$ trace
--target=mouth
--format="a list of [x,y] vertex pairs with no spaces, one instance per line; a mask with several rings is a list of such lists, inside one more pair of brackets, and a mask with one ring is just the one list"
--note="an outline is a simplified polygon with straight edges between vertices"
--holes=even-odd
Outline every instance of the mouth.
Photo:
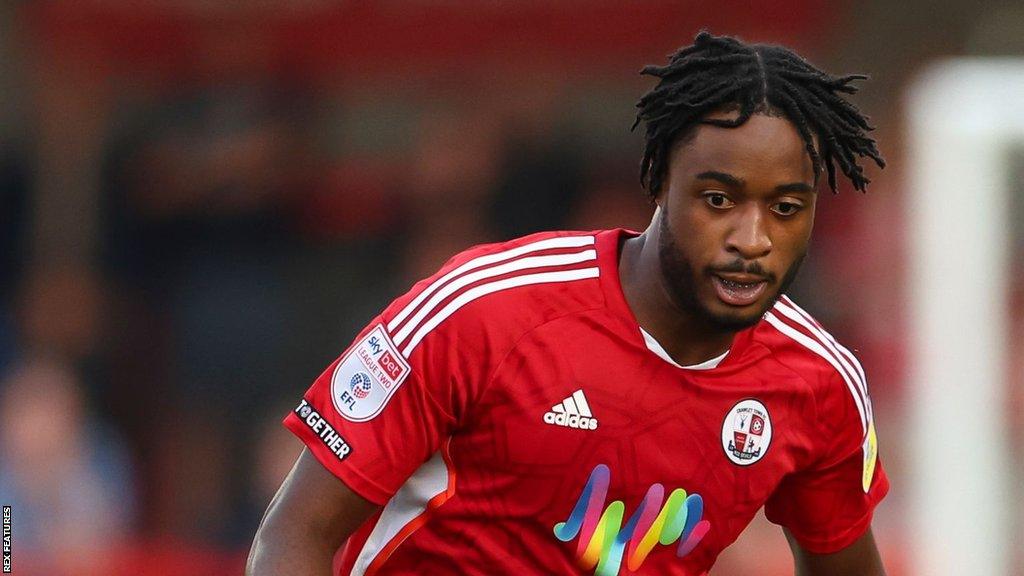
[[744,274],[712,274],[712,278],[718,298],[727,305],[739,307],[748,306],[757,302],[766,291],[768,283],[764,277]]

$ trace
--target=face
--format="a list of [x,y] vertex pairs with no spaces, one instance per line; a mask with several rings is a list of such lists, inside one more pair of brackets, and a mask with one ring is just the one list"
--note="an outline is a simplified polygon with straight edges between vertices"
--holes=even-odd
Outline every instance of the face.
[[[680,144],[671,153],[667,177],[658,198],[658,248],[663,284],[675,304],[682,310],[720,330],[737,331],[757,323],[794,279],[809,245],[817,196],[814,171],[803,141],[795,126],[785,118],[756,114],[736,129],[701,124],[691,138]],[[732,113],[719,113],[710,117],[728,118]]]

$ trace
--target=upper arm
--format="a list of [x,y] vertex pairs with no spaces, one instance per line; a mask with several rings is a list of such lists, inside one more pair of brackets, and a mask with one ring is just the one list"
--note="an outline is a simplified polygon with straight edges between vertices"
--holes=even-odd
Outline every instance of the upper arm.
[[250,576],[289,575],[314,575],[327,576],[330,572],[333,557],[346,539],[376,510],[377,506],[361,497],[323,467],[306,448],[301,454],[270,504],[257,532],[248,558],[246,574]]
[[850,545],[836,552],[825,554],[815,554],[804,549],[788,530],[784,531],[794,556],[794,562],[797,576],[886,576],[872,532],[869,528],[864,534]]
[[285,479],[271,503],[265,521],[286,522],[305,527],[310,531],[334,540],[338,546],[379,507],[352,490],[330,472],[305,448],[301,453],[291,471]]

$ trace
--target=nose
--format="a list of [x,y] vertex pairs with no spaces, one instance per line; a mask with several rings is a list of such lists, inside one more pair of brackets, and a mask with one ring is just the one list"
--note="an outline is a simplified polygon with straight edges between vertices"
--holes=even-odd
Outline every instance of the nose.
[[726,239],[726,247],[728,251],[737,254],[746,260],[751,260],[766,256],[772,250],[772,243],[768,228],[768,218],[759,207],[751,204],[734,211],[736,219]]

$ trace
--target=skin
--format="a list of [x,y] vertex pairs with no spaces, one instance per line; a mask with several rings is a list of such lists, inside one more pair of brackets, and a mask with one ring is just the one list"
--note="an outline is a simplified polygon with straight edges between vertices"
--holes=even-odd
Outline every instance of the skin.
[[832,554],[813,554],[801,548],[788,530],[784,530],[787,539],[794,556],[795,572],[797,576],[885,576],[885,571],[870,527],[867,532],[847,548]]
[[[665,183],[655,198],[657,209],[649,228],[641,235],[624,242],[620,263],[620,278],[625,296],[639,323],[660,342],[677,363],[688,365],[699,363],[727,352],[737,332],[757,323],[794,278],[807,251],[812,233],[817,195],[816,175],[804,142],[794,125],[785,118],[758,113],[736,129],[702,124],[671,151]],[[805,549],[786,531],[798,576],[884,576],[884,570],[870,528],[862,537],[843,550],[832,554],[814,554]],[[715,276],[746,282],[760,280],[767,283],[757,300],[738,306],[722,299],[715,287]],[[724,111],[708,116],[712,118],[729,118],[735,113]]]
[[308,449],[304,449],[271,502],[257,531],[247,562],[246,576],[330,576],[333,556],[348,537],[368,518],[380,508],[356,494],[318,462]]
[[[736,129],[701,124],[693,135],[673,149],[663,190],[655,198],[658,208],[646,232],[623,243],[620,265],[620,278],[625,296],[639,323],[659,341],[679,364],[699,364],[728,350],[737,331],[756,323],[794,277],[809,246],[817,196],[815,173],[802,139],[788,119],[758,114]],[[329,576],[333,555],[358,526],[380,508],[348,489],[305,449],[270,505],[255,538],[247,566],[247,576],[296,575]],[[807,552],[787,533],[798,576],[884,576],[884,570],[870,530],[845,550],[825,555]],[[756,301],[740,307],[722,300],[715,288],[715,275],[739,281],[764,280],[767,286]],[[728,111],[710,117],[729,118]]]

